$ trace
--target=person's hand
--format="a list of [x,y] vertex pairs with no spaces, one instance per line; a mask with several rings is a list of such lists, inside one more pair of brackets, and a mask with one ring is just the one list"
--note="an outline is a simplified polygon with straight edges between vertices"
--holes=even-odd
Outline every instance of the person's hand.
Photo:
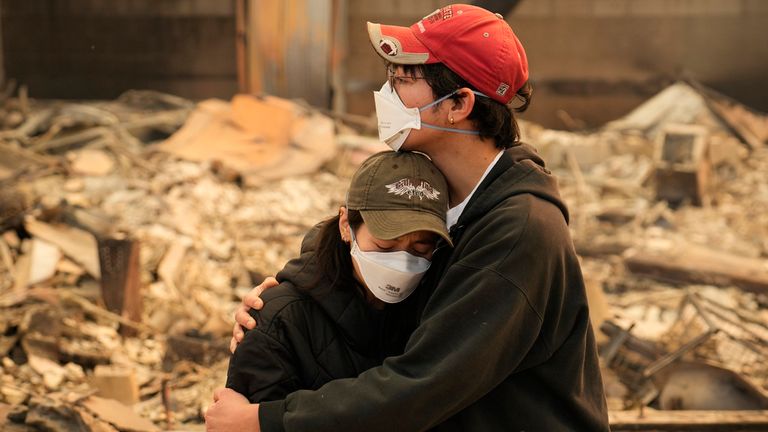
[[225,388],[221,388],[214,391],[214,402],[205,413],[206,432],[221,432],[237,431],[260,432],[260,427],[258,414],[259,404],[252,404],[242,395],[231,389]]
[[243,326],[250,330],[256,327],[256,321],[248,314],[251,308],[259,310],[263,307],[263,302],[260,297],[263,291],[278,285],[278,281],[273,277],[267,277],[261,284],[255,287],[243,297],[241,305],[237,309],[235,313],[235,322],[233,330],[233,336],[230,343],[230,350],[233,354],[237,346],[243,339],[244,335]]

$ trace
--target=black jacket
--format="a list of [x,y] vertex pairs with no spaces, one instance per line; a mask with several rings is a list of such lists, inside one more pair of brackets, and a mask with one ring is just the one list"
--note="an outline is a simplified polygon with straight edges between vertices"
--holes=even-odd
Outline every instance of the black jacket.
[[533,151],[525,145],[507,151],[478,188],[452,232],[455,249],[452,253],[435,254],[431,278],[413,294],[421,301],[420,320],[402,355],[386,358],[383,364],[360,374],[357,378],[331,381],[316,391],[297,391],[282,400],[262,403],[259,410],[263,431],[418,431],[432,429],[443,431],[608,431],[608,420],[594,337],[591,329],[583,280],[567,225],[568,213],[558,194],[556,182]]
[[408,321],[398,315],[404,307],[390,307],[383,311],[375,310],[364,300],[360,286],[334,286],[329,280],[317,277],[314,248],[319,225],[309,233],[302,244],[302,256],[289,262],[281,273],[277,275],[280,285],[265,291],[262,297],[265,306],[259,311],[251,310],[251,315],[257,322],[257,328],[247,332],[230,360],[226,386],[245,395],[252,403],[282,399],[292,392],[301,389],[317,389],[330,380],[357,376],[361,372],[381,363],[387,355],[400,354],[413,326],[409,329],[404,327]]

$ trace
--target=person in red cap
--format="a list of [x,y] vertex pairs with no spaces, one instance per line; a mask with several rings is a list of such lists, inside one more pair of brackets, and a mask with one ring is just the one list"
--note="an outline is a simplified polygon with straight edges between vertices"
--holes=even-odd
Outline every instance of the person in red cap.
[[[477,6],[454,4],[437,10],[408,28],[368,23],[370,42],[387,64],[387,81],[375,95],[380,139],[396,150],[426,152],[446,178],[450,195],[447,222],[454,247],[437,247],[428,274],[408,301],[415,314],[415,326],[401,354],[386,358],[383,364],[363,372],[357,378],[330,381],[315,391],[297,391],[282,399],[254,405],[226,390],[217,393],[212,416],[236,420],[208,424],[211,431],[223,426],[239,430],[290,431],[609,431],[606,404],[581,270],[568,229],[568,212],[560,197],[555,179],[533,149],[521,142],[512,104],[521,112],[531,102],[527,58],[521,43],[503,18]],[[273,284],[267,280],[244,299],[244,305],[236,314],[233,346],[242,338],[241,324],[252,329],[247,307],[260,307],[259,294]]]

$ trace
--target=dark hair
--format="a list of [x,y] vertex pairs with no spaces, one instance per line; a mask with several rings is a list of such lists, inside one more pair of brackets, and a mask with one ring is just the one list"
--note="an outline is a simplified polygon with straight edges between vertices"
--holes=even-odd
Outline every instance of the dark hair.
[[[339,220],[341,216],[337,215],[324,221],[317,238],[316,249],[316,257],[320,270],[315,286],[322,280],[330,281],[332,287],[345,286],[358,286],[353,276],[354,270],[351,258],[349,244],[343,241],[339,229]],[[348,219],[350,227],[355,230],[364,222],[360,212],[356,210],[348,210]]]
[[[521,113],[527,109],[531,102],[533,89],[530,83],[526,82],[516,93],[515,99],[522,101],[520,105],[513,108],[509,104],[505,105],[487,97],[477,97],[468,119],[472,121],[482,138],[493,138],[498,149],[508,148],[520,144],[520,130],[513,112]],[[402,66],[405,73],[411,76],[422,75],[433,92],[435,99],[444,96],[460,88],[465,87],[477,91],[477,89],[442,63],[435,63],[422,65],[399,65],[389,64],[388,67]],[[464,96],[457,94],[448,98],[457,101]]]

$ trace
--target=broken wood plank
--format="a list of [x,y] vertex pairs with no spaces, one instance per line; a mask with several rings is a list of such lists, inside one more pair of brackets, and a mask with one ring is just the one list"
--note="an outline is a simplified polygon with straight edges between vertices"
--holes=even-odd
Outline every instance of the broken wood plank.
[[108,139],[111,135],[111,129],[107,127],[102,126],[100,127],[91,127],[82,131],[76,132],[52,139],[41,139],[29,146],[29,149],[36,152],[48,152],[57,149],[65,149],[69,147],[79,147],[89,142],[99,139]]
[[613,411],[609,413],[611,431],[730,431],[765,431],[768,427],[768,411],[763,410],[745,411],[661,411],[649,409],[645,409],[641,412],[635,411]]
[[665,242],[654,242],[626,251],[624,262],[627,268],[633,273],[647,276],[661,280],[683,283],[706,284],[717,286],[736,286],[749,291],[768,294],[768,260],[738,256],[692,244]]
[[0,131],[0,138],[12,139],[16,138],[26,141],[40,129],[45,127],[45,125],[49,123],[55,112],[54,109],[35,110],[28,116],[23,124],[16,129],[5,131]]
[[64,254],[76,262],[84,266],[87,272],[95,278],[99,280],[100,276],[97,242],[93,235],[85,231],[75,228],[63,225],[54,226],[39,221],[29,216],[25,221],[25,226],[28,232],[35,236],[45,240],[59,247]]
[[62,217],[64,222],[69,225],[76,228],[82,229],[91,233],[97,238],[102,237],[108,237],[112,235],[114,229],[115,223],[114,219],[98,209],[89,208],[85,209],[67,205],[62,211]]
[[151,334],[158,334],[157,330],[149,326],[139,322],[135,322],[127,318],[104,309],[92,303],[86,299],[72,292],[61,290],[57,290],[53,293],[49,290],[36,289],[30,295],[43,298],[48,294],[58,296],[63,300],[71,301],[77,304],[87,312],[119,323],[124,326],[130,327],[138,331]]

